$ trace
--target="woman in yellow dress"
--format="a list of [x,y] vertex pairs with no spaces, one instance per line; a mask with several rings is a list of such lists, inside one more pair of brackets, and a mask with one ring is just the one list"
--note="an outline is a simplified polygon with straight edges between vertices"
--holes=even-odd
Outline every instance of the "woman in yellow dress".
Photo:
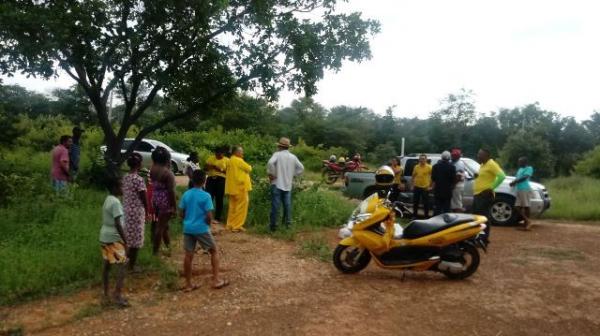
[[248,212],[249,198],[248,194],[252,189],[251,180],[249,175],[252,170],[251,166],[242,159],[244,154],[242,146],[236,146],[229,161],[226,173],[225,194],[228,195],[229,202],[226,229],[235,232],[244,231],[243,224],[244,226]]

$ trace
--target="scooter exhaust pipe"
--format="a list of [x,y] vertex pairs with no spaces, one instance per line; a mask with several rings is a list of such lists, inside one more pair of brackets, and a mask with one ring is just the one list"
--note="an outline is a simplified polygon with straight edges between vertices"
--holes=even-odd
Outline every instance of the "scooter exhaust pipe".
[[437,266],[440,271],[449,271],[454,273],[458,273],[459,272],[464,271],[465,267],[460,263],[455,262],[441,261]]

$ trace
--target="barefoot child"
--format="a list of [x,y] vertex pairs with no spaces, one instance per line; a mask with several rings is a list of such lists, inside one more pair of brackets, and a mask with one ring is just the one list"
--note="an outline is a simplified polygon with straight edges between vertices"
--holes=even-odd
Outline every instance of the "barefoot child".
[[219,260],[217,252],[217,245],[211,233],[209,225],[213,219],[212,214],[213,206],[211,196],[203,190],[206,180],[206,175],[204,171],[200,170],[195,170],[192,175],[193,188],[185,192],[180,202],[179,206],[182,211],[183,224],[185,257],[184,258],[184,272],[186,280],[186,285],[183,290],[187,292],[197,289],[200,286],[191,282],[192,270],[192,263],[197,242],[204,249],[210,252],[213,277],[212,282],[212,287],[218,289],[227,286],[228,282],[219,277]]
[[114,295],[115,303],[119,306],[124,307],[128,306],[128,302],[122,297],[122,291],[125,274],[125,269],[127,264],[126,247],[127,243],[122,226],[123,210],[121,203],[118,197],[122,195],[122,188],[120,179],[109,179],[106,186],[110,194],[105,199],[102,210],[102,226],[99,237],[104,261],[103,276],[104,302],[110,302],[109,289],[109,279],[110,269],[112,265],[117,265],[117,277]]

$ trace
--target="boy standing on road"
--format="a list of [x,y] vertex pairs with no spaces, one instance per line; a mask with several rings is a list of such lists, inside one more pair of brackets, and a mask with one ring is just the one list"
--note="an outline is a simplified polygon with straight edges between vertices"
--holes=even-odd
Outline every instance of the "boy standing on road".
[[130,305],[122,296],[122,291],[124,280],[126,267],[128,260],[126,255],[127,247],[127,243],[123,228],[123,218],[124,212],[120,201],[118,197],[122,195],[121,179],[109,179],[107,182],[107,188],[110,194],[105,199],[102,210],[102,225],[99,237],[104,261],[103,276],[104,302],[110,302],[109,289],[109,280],[110,270],[112,265],[118,265],[117,277],[114,298],[116,304],[121,307],[126,307]]
[[211,196],[203,190],[206,180],[206,175],[204,171],[200,170],[195,170],[192,175],[193,188],[185,192],[180,202],[179,207],[182,211],[185,255],[184,260],[184,272],[186,280],[186,286],[182,289],[186,293],[199,288],[198,284],[192,284],[191,280],[192,274],[192,263],[197,242],[204,249],[210,253],[213,278],[212,288],[218,289],[227,286],[229,282],[219,278],[219,258],[217,252],[217,246],[209,226],[212,221],[212,216],[213,206]]
[[524,229],[528,231],[531,230],[530,213],[530,195],[532,190],[529,182],[534,170],[532,166],[528,165],[528,160],[526,157],[522,157],[518,159],[519,168],[514,181],[509,184],[516,189],[517,197],[515,205],[524,220],[525,225]]
[[431,191],[431,186],[432,182],[431,178],[432,170],[432,166],[427,163],[427,157],[424,153],[419,156],[419,162],[413,169],[412,175],[413,189],[413,206],[414,208],[413,213],[414,217],[417,217],[420,202],[423,201],[424,213],[425,218],[429,218],[429,191]]

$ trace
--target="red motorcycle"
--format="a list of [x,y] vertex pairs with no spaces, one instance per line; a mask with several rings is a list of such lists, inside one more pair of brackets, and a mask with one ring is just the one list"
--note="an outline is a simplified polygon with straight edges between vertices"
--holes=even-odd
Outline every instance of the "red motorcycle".
[[358,171],[359,172],[364,169],[368,169],[364,164],[363,166],[360,156],[356,155],[353,159],[347,162],[337,162],[330,160],[323,160],[323,173],[322,171],[323,180],[328,184],[332,184],[336,182],[340,178],[344,179],[345,173]]

